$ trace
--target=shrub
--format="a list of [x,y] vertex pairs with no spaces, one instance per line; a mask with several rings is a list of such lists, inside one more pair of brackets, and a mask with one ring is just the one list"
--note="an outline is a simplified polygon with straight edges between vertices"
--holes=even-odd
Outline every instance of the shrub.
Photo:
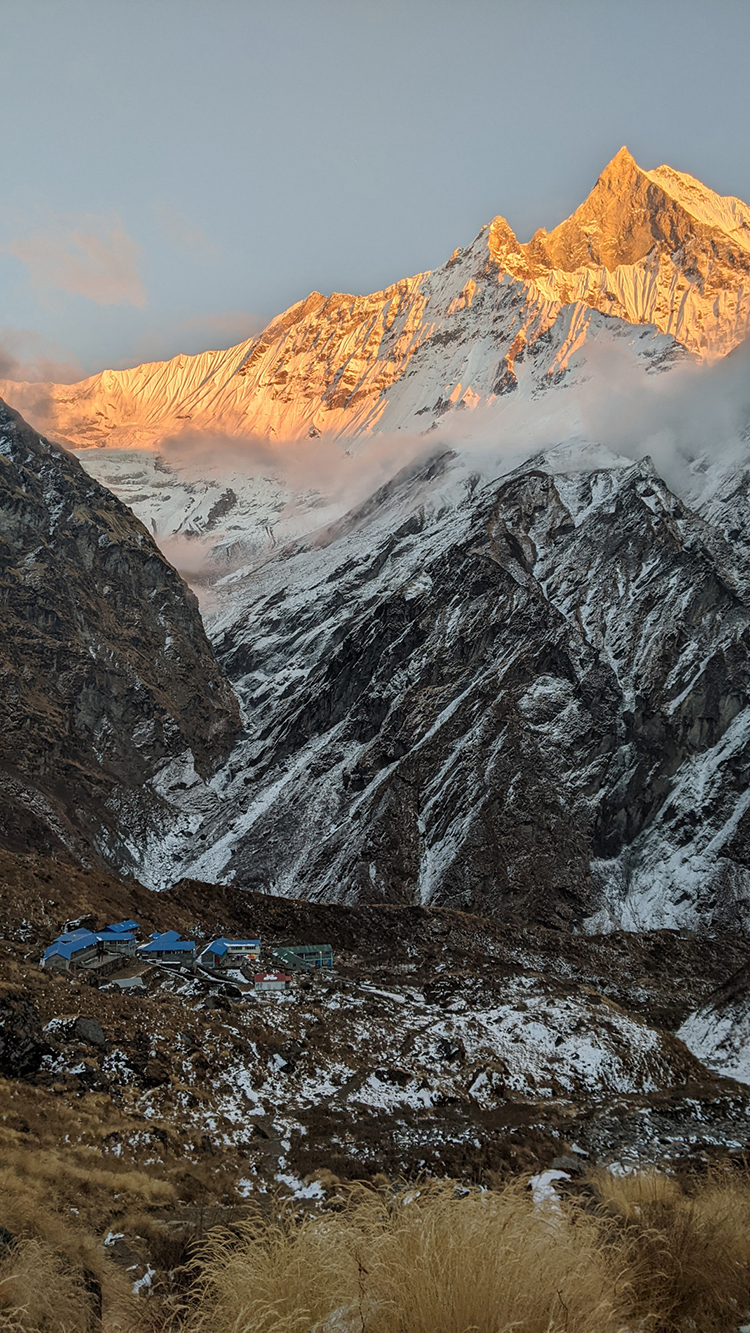
[[494,1333],[512,1328],[517,1333],[613,1333],[619,1326],[607,1247],[596,1219],[580,1208],[564,1211],[537,1209],[522,1182],[495,1193],[467,1192],[460,1196],[452,1185],[428,1185],[391,1194],[361,1187],[350,1190],[343,1211],[299,1220],[283,1212],[271,1222],[258,1218],[240,1227],[238,1235],[216,1234],[202,1257],[197,1289],[198,1305],[188,1328],[216,1333],[350,1333],[465,1333],[469,1328]]
[[738,1326],[746,1310],[750,1283],[750,1186],[742,1179],[709,1180],[687,1194],[675,1180],[657,1172],[639,1172],[618,1178],[603,1170],[589,1177],[603,1215],[616,1225],[615,1242],[623,1271],[628,1277],[628,1315],[646,1329],[666,1331],[695,1327],[702,1333]]

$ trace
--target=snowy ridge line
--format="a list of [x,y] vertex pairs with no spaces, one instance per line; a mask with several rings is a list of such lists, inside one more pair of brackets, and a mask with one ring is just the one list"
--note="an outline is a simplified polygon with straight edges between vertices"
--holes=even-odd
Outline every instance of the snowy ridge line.
[[739,200],[720,197],[692,178],[665,167],[643,172],[624,149],[609,164],[580,208],[551,232],[540,231],[525,245],[499,216],[438,269],[415,275],[367,296],[312,293],[275,318],[259,336],[229,348],[97,375],[74,385],[0,385],[19,408],[74,447],[154,447],[160,438],[202,430],[233,436],[255,435],[271,441],[431,428],[448,412],[471,408],[524,387],[530,395],[576,380],[593,345],[615,340],[651,369],[666,366],[685,348],[698,359],[713,361],[741,343],[750,331],[750,209]]

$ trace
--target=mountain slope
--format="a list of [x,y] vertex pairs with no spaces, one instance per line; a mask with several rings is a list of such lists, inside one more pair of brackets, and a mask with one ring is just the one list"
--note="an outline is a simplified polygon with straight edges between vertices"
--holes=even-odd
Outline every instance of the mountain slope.
[[646,173],[624,149],[610,162],[581,208],[551,232],[538,231],[528,244],[521,244],[500,216],[435,272],[422,273],[367,296],[312,294],[280,315],[257,337],[231,349],[100,374],[75,385],[4,386],[19,407],[44,415],[44,426],[78,447],[151,445],[162,437],[189,427],[279,439],[327,433],[353,435],[374,431],[425,430],[449,411],[514,391],[535,395],[558,383],[571,383],[582,373],[593,345],[616,343],[651,368],[668,364],[682,346],[701,359],[714,360],[738,345],[750,332],[750,209],[738,200],[718,196],[691,177],[663,166]]
[[378,899],[457,906],[505,920],[631,928],[750,924],[750,878],[745,809],[750,756],[750,605],[726,542],[670,492],[648,461],[636,465],[594,450],[556,450],[484,485],[449,453],[406,471],[339,524],[223,581],[210,630],[219,656],[247,709],[249,731],[209,788],[175,766],[161,774],[159,792],[176,810],[171,834],[147,848],[140,872],[150,883],[171,882],[181,874],[341,903]]
[[143,802],[141,787],[168,760],[183,754],[204,776],[227,754],[238,726],[238,707],[207,642],[195,599],[132,513],[60,448],[37,435],[16,413],[0,402],[0,668],[4,680],[0,700],[0,845],[17,849],[66,849],[76,856],[97,855],[128,869],[120,833],[124,822],[130,834],[159,815],[153,793]]
[[737,199],[720,197],[692,177],[663,166],[651,172],[642,171],[624,147],[607,167],[583,205],[549,234],[540,230],[522,250],[536,285],[550,299],[582,302],[635,323],[654,323],[662,332],[671,334],[695,355],[712,360],[731,351],[750,333],[750,208]]

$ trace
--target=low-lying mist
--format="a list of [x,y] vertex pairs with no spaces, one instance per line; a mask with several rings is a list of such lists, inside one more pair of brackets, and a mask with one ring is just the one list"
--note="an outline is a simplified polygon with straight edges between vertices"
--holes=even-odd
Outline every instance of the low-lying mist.
[[[280,440],[187,427],[162,439],[158,452],[173,472],[187,478],[268,478],[281,486],[286,502],[276,518],[280,531],[294,536],[329,523],[360,503],[402,469],[450,448],[456,455],[456,467],[492,480],[536,455],[556,451],[564,468],[592,466],[591,445],[608,450],[615,458],[639,460],[648,454],[667,484],[688,503],[697,503],[707,494],[725,469],[750,463],[750,341],[713,367],[685,360],[669,370],[645,374],[625,349],[592,347],[588,351],[586,378],[567,388],[564,383],[530,398],[522,385],[512,394],[472,408],[456,407],[426,432],[400,431],[351,437],[323,434],[310,438]],[[169,533],[158,537],[165,554],[191,579],[199,579],[211,562],[216,539]]]

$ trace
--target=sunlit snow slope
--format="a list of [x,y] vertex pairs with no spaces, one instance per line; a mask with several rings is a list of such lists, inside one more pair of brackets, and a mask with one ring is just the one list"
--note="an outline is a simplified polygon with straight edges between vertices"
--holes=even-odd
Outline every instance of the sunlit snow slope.
[[664,167],[645,173],[624,148],[610,163],[581,207],[550,233],[541,230],[522,245],[501,216],[485,227],[470,246],[457,250],[442,268],[406,279],[369,296],[313,293],[278,317],[258,336],[233,348],[100,374],[75,385],[1,385],[0,390],[40,426],[78,447],[151,445],[166,435],[197,428],[237,435],[254,433],[273,440],[329,434],[356,435],[372,431],[425,430],[449,412],[519,390],[535,395],[554,384],[571,382],[585,364],[591,344],[616,339],[651,367],[664,365],[679,344],[700,359],[712,360],[728,352],[750,332],[750,209],[738,200],[719,197],[691,177]]

